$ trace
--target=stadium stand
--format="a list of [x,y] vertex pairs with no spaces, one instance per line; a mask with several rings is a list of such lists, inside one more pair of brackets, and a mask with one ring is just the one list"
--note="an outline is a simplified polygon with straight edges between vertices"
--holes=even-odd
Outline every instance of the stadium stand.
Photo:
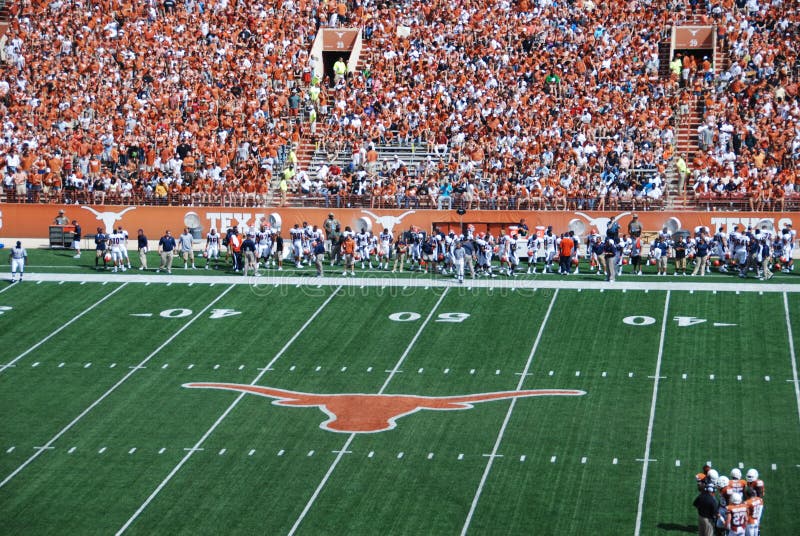
[[[798,102],[798,9],[781,1],[731,0],[711,3],[658,0],[605,4],[587,0],[340,2],[289,0],[272,3],[114,1],[84,2],[58,0],[9,3],[9,26],[1,43],[0,105],[4,119],[1,146],[4,202],[257,206],[291,206],[569,210],[700,208],[711,210],[797,210],[800,198],[796,169],[800,154],[800,106]],[[316,78],[311,48],[319,27],[359,27],[365,40],[355,69],[343,76]],[[713,59],[669,47],[672,29],[685,24],[714,27]]]

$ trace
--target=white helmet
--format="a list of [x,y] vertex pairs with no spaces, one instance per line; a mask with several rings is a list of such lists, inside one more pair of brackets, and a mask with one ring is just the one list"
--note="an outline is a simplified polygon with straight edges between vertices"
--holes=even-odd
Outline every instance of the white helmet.
[[730,477],[735,480],[740,480],[741,478],[741,470],[737,468],[733,468],[730,473]]
[[746,476],[746,481],[750,483],[754,482],[759,479],[759,474],[757,470],[753,468],[752,468],[747,471]]
[[723,489],[729,485],[729,480],[728,478],[724,476],[720,476],[716,481],[716,485],[718,489]]
[[712,484],[716,484],[717,481],[719,477],[718,472],[714,469],[710,469],[707,474],[707,478]]
[[730,499],[732,504],[737,505],[742,503],[742,494],[740,493],[734,493],[732,494],[731,495],[731,499]]

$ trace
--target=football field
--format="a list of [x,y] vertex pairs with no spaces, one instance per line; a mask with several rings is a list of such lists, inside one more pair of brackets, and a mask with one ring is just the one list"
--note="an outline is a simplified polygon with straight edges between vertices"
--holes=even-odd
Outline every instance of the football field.
[[794,483],[800,475],[800,396],[796,352],[800,337],[800,286],[788,284],[699,283],[648,278],[611,287],[598,282],[483,281],[459,286],[443,280],[355,279],[261,278],[66,274],[52,273],[17,284],[0,283],[0,523],[4,534],[443,534],[637,535],[695,533],[694,476],[708,460],[724,475],[734,467],[757,468],[766,484],[764,534],[796,534]]

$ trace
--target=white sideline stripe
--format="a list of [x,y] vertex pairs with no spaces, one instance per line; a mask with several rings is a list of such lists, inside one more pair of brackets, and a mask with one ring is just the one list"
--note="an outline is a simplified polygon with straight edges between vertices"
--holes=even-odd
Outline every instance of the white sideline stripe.
[[[287,536],[293,536],[301,524],[329,479],[331,475],[355,438],[357,434],[351,433],[337,455],[308,501],[290,530]],[[387,377],[377,394],[383,394],[389,383],[402,365],[423,331],[433,317],[435,313],[447,294],[446,288],[427,316]]]
[[[496,440],[477,488],[468,513],[461,531],[461,535],[464,536],[469,529],[470,524],[473,517],[489,474],[492,468],[493,462],[501,444],[505,431],[518,399],[512,397],[509,407],[499,430]],[[538,332],[521,376],[516,387],[517,392],[521,390],[531,367],[532,363],[559,292],[557,288],[554,292],[544,317],[540,325]]]
[[4,365],[0,365],[0,373],[16,363],[21,359],[35,350],[65,329],[106,300],[124,288],[128,283],[124,283],[111,292],[107,294],[99,300],[55,330],[21,354]]
[[[693,288],[696,292],[749,292],[800,293],[800,284],[726,282],[704,283],[689,281],[657,281],[654,276],[652,281],[635,281],[615,282],[612,289],[606,281],[547,280],[491,279],[471,281],[470,287],[493,289],[511,288],[520,289],[607,290],[611,292],[621,290],[686,291]],[[252,281],[239,275],[206,276],[154,274],[91,274],[37,273],[26,275],[28,280],[80,282],[104,282],[156,284],[161,283],[184,284],[192,283],[240,285],[251,285]],[[338,276],[326,276],[314,280],[314,285],[334,287],[449,288],[458,286],[453,279],[414,279],[383,277],[379,278],[365,277],[346,278]],[[290,276],[286,277],[264,276],[259,278],[258,285],[291,286],[309,286],[309,277]]]
[[[243,391],[233,401],[178,463],[116,533],[116,535],[122,534],[134,522],[189,459],[196,450],[200,448],[205,441],[231,412],[246,395]],[[294,342],[316,318],[328,304],[339,292],[337,288],[319,307],[287,342],[253,380],[249,385],[255,385],[262,377],[283,355]],[[227,293],[234,286],[230,286],[223,294]],[[282,449],[277,455],[282,456],[284,451]]]
[[[174,340],[197,319],[203,314],[235,286],[231,285],[178,330],[150,354],[141,361],[137,367],[133,368],[124,376],[56,434],[46,443],[46,447],[51,445],[61,437],[127,380],[140,368]],[[0,489],[43,452],[40,450],[30,457],[22,464],[4,479],[0,484]]]
[[800,382],[798,382],[798,376],[796,356],[792,329],[791,325],[787,293],[783,294],[786,321],[787,325],[789,345],[792,368],[794,389],[798,412],[798,418],[800,418]]
[[641,482],[640,486],[635,529],[635,536],[640,535],[647,475],[650,460],[650,451],[652,440],[654,421],[658,391],[660,373],[662,362],[669,303],[670,299],[670,291],[668,290],[666,296],[663,314],[662,321],[656,367],[651,404],[650,413],[648,424],[645,449],[643,459],[643,465]]

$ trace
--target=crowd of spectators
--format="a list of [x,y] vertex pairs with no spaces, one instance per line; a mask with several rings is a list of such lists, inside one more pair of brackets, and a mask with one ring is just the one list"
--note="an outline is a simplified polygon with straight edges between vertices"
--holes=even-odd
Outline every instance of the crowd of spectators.
[[[688,19],[696,4],[661,0],[602,3],[586,0],[455,1],[288,0],[272,3],[213,1],[27,0],[12,4],[11,26],[0,43],[0,108],[4,117],[0,147],[7,201],[256,205],[287,203],[294,193],[320,195],[332,206],[365,203],[375,207],[490,208],[603,210],[625,205],[640,209],[662,206],[685,94],[704,100],[708,144],[687,165],[700,199],[706,190],[746,190],[756,209],[778,208],[777,192],[792,193],[800,140],[796,77],[798,12],[780,2],[722,2],[703,9],[735,63],[718,77],[694,67],[688,76],[660,76],[659,45],[671,25]],[[363,28],[366,46],[359,69],[317,81],[310,49],[318,27],[342,25]],[[300,139],[312,141],[332,155],[347,155],[347,164],[307,170],[296,154]],[[381,146],[413,146],[430,157],[414,165],[377,156]]]

